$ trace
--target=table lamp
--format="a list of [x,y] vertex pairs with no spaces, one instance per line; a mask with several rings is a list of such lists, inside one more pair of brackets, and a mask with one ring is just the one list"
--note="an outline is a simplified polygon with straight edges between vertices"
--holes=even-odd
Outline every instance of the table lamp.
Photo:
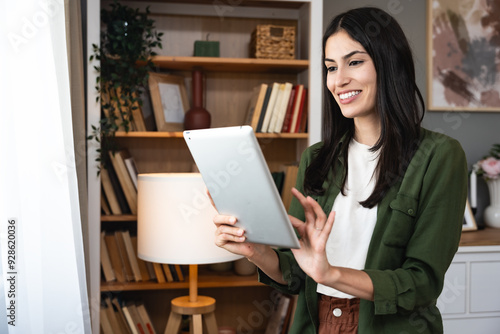
[[138,217],[137,221],[138,257],[144,260],[157,263],[189,265],[189,295],[176,298],[171,301],[171,311],[164,334],[178,333],[183,315],[188,315],[192,317],[192,333],[202,333],[202,321],[204,320],[209,334],[217,334],[218,331],[214,312],[215,308],[215,299],[207,296],[198,296],[197,286],[198,282],[198,264],[206,264],[233,261],[241,257],[216,246],[214,242],[215,226],[212,221],[217,212],[211,204],[206,192],[206,187],[199,173],[156,173],[152,174],[139,174],[138,179]]

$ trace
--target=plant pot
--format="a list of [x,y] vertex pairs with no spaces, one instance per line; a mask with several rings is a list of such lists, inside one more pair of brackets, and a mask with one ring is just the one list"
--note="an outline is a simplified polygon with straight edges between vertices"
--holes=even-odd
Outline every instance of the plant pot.
[[486,226],[494,228],[500,228],[500,177],[499,179],[487,180],[486,182],[488,186],[490,198],[490,205],[485,209],[484,214],[484,218]]

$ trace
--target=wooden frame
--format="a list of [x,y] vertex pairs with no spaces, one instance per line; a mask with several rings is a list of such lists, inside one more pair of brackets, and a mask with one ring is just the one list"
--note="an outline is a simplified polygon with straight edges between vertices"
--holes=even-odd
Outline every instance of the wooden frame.
[[477,230],[477,226],[475,218],[470,205],[469,200],[467,200],[465,209],[464,218],[462,229],[462,231],[473,231]]
[[154,114],[158,131],[182,131],[184,128],[184,115],[189,109],[189,102],[184,81],[184,77],[175,75],[150,72],[149,77],[149,86]]
[[491,0],[489,7],[486,1],[476,0],[463,1],[427,0],[427,106],[429,110],[466,111],[500,111],[500,71],[499,64],[500,45],[498,41],[498,29],[495,25],[500,24],[497,13],[493,9],[500,7],[500,0]]

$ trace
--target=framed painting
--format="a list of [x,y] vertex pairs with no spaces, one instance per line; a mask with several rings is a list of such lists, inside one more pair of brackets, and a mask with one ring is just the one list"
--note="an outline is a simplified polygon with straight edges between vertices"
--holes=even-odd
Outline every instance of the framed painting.
[[500,0],[427,0],[427,61],[428,71],[427,75],[428,99],[428,110],[467,111],[500,111]]
[[184,77],[175,75],[150,72],[148,81],[149,85],[152,105],[158,131],[182,131],[184,128],[184,115],[189,109],[189,102],[184,81]]

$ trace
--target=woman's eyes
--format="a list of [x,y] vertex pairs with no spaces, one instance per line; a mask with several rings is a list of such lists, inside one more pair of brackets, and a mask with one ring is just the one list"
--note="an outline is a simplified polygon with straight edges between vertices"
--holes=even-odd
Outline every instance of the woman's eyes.
[[363,63],[363,61],[361,60],[354,60],[356,61],[351,61],[349,64],[349,66],[355,66]]
[[[348,63],[348,66],[356,66],[361,64],[365,61],[359,60],[353,60]],[[327,71],[329,72],[333,72],[337,71],[338,67],[337,66],[329,65],[331,66],[327,66]]]

